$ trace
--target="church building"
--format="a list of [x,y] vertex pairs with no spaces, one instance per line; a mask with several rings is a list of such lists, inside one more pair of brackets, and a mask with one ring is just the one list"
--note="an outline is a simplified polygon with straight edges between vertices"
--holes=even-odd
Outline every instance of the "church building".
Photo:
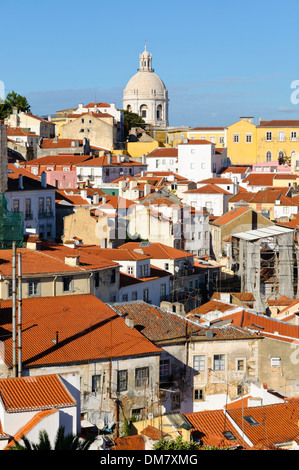
[[137,114],[148,124],[152,125],[153,127],[164,128],[168,126],[168,93],[164,83],[154,72],[152,65],[152,57],[147,50],[145,45],[145,50],[140,56],[140,64],[137,73],[131,78],[127,84],[123,94],[123,109]]

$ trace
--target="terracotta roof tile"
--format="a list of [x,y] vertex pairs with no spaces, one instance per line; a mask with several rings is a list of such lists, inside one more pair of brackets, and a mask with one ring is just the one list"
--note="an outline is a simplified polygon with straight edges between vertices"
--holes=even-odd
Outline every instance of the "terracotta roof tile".
[[[158,354],[162,351],[135,329],[127,327],[124,320],[107,305],[91,294],[78,294],[56,297],[24,298],[22,302],[22,356],[23,368],[37,366],[44,366],[82,362],[93,360],[107,360],[112,357],[118,358],[123,357],[153,354]],[[6,333],[2,340],[4,345],[4,360],[7,365],[12,366],[12,301],[1,301],[1,331]]]
[[232,195],[232,193],[228,192],[228,191],[221,188],[215,184],[206,184],[205,186],[193,190],[185,191],[185,194],[217,194]]
[[246,206],[242,206],[240,207],[232,210],[226,213],[213,221],[212,223],[218,225],[224,225],[233,221],[237,218],[249,211],[252,212],[252,210]]
[[[299,443],[298,423],[299,419],[299,402],[294,401],[290,403],[283,403],[253,407],[243,409],[227,410],[229,415],[240,429],[243,429],[245,434],[254,446],[258,445],[275,446],[293,441]],[[254,419],[252,426],[246,419],[247,416]]]
[[[211,446],[215,446],[223,448],[230,447],[243,447],[243,439],[231,422],[227,418],[223,410],[211,410],[207,411],[188,413],[184,415],[193,426],[192,434],[201,440],[203,445]],[[225,431],[230,432],[233,438],[231,439],[227,439],[224,434]]]
[[127,242],[118,248],[126,248],[130,250],[142,250],[143,253],[149,256],[153,259],[178,259],[188,257],[194,257],[194,254],[168,246],[161,243],[150,243],[149,246],[145,246],[141,245],[141,247],[139,242]]
[[146,158],[159,157],[168,158],[177,158],[178,156],[178,149],[174,147],[160,147],[147,154]]
[[39,410],[55,407],[59,408],[64,407],[75,406],[76,402],[67,390],[58,375],[52,374],[48,375],[21,377],[0,379],[0,393],[6,412],[11,412]]
[[142,435],[133,435],[135,436],[131,436],[119,437],[115,439],[114,440],[115,445],[111,447],[111,450],[127,451],[138,450],[145,450],[145,441]]

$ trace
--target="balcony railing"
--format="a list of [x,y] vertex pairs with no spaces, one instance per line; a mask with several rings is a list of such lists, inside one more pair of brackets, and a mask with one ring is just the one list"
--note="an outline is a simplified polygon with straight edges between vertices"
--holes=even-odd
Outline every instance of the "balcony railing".
[[29,220],[33,219],[33,213],[31,212],[26,212],[25,215],[25,220]]

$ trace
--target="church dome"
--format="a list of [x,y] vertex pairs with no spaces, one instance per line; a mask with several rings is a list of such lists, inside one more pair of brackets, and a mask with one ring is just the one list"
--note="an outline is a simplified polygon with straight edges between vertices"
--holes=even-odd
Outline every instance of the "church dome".
[[157,96],[159,95],[164,96],[165,92],[166,92],[166,88],[162,80],[152,71],[138,71],[128,82],[124,91],[124,95],[131,94],[138,94],[140,98],[143,96],[147,97],[153,94]]
[[145,47],[145,49],[139,57],[139,68],[137,72],[128,82],[123,93],[123,107],[127,110],[139,114],[145,121],[145,122],[154,126],[168,126],[168,93],[164,83],[159,76],[155,74],[152,65],[152,57]]

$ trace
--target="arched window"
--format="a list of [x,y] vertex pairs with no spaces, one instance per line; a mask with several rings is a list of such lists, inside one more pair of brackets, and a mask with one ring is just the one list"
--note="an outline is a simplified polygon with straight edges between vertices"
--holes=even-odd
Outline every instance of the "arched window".
[[272,160],[272,155],[271,151],[267,151],[266,156],[266,162],[271,162]]
[[127,110],[128,112],[132,112],[132,108],[131,105],[127,105]]
[[146,118],[147,116],[147,107],[146,105],[142,105],[140,108],[140,115],[142,118]]
[[161,120],[162,118],[162,105],[158,105],[157,108],[156,112],[156,116],[157,120]]

